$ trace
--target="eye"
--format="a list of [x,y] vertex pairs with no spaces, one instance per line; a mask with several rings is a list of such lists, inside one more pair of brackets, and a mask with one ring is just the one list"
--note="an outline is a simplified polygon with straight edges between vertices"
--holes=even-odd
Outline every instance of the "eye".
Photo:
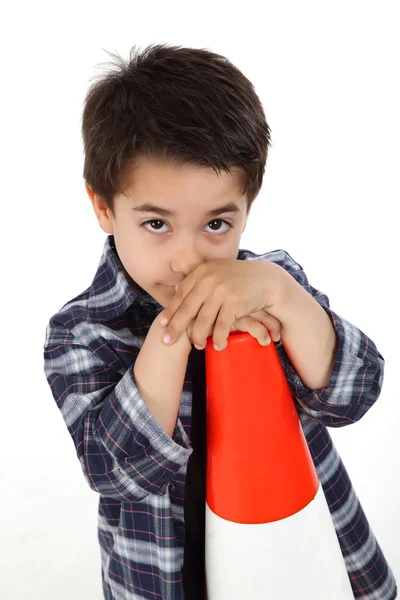
[[[232,225],[228,222],[222,219],[214,219],[208,223],[208,227],[211,224],[224,224],[227,226],[226,229],[219,235],[222,235],[228,232],[232,227]],[[218,229],[212,229],[212,231],[215,231],[220,232],[220,227],[216,228]]]
[[159,232],[160,230],[160,229],[156,227],[155,229],[149,229],[148,230],[147,225],[151,224],[155,224],[155,223],[164,225],[166,224],[162,221],[157,219],[153,219],[145,222],[141,225],[148,231],[151,232]]
[[[212,231],[219,234],[217,235],[223,235],[227,233],[233,227],[230,223],[222,219],[214,219],[207,224],[208,227],[212,224],[211,232]],[[162,229],[162,225],[166,225],[164,221],[157,219],[152,219],[144,222],[142,225],[149,233],[166,233]],[[221,228],[217,225],[222,224],[226,225],[226,229],[221,232]]]

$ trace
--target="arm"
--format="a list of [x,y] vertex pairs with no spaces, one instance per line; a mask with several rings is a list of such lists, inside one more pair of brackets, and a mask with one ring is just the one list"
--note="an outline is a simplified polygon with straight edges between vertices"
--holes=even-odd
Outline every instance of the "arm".
[[[84,475],[91,489],[108,497],[133,502],[140,500],[150,494],[163,494],[170,481],[187,462],[192,451],[189,440],[177,415],[186,363],[190,345],[184,335],[176,348],[165,346],[157,334],[159,323],[153,322],[141,350],[135,348],[136,354],[132,361],[140,359],[139,368],[140,386],[146,398],[142,397],[135,379],[134,363],[127,370],[112,349],[108,349],[100,340],[102,356],[108,356],[106,364],[99,358],[97,350],[98,342],[94,341],[89,348],[76,339],[72,332],[52,321],[47,329],[44,351],[45,373],[52,392],[74,442]],[[155,380],[149,386],[146,375],[141,377],[148,366]],[[163,423],[162,427],[151,411],[155,412]],[[160,410],[164,402],[171,410]],[[162,368],[158,374],[157,360]],[[163,426],[167,428],[173,435],[168,435]]]
[[282,322],[281,341],[276,347],[294,399],[303,411],[315,420],[327,426],[340,427],[357,421],[366,413],[379,397],[383,385],[384,367],[384,360],[373,341],[359,329],[330,309],[328,297],[310,285],[302,267],[292,259],[288,253],[283,252],[279,262],[284,270],[281,288],[282,292],[281,301],[267,310]]
[[151,327],[134,365],[134,377],[140,394],[150,411],[168,435],[172,436],[176,424],[179,407],[191,344],[186,333],[180,336],[179,340],[171,347],[165,345],[161,340],[166,328],[160,326],[158,316]]
[[331,320],[320,304],[292,277],[285,271],[283,271],[285,277],[284,298],[276,307],[267,311],[281,322],[281,341],[291,362],[298,373],[305,387],[312,391],[317,389],[324,388],[328,385],[332,372],[337,346],[337,336]]

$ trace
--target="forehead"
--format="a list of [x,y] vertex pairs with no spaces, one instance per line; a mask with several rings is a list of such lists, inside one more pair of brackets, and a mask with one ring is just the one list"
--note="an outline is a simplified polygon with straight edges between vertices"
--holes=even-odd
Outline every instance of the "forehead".
[[234,202],[241,206],[246,204],[246,198],[243,192],[243,173],[239,168],[233,167],[231,173],[222,172],[217,174],[211,167],[194,165],[178,165],[171,162],[146,158],[141,158],[126,171],[125,178],[125,195],[130,198],[138,205],[144,202],[168,205],[172,211],[182,205],[200,205],[210,210],[220,204]]

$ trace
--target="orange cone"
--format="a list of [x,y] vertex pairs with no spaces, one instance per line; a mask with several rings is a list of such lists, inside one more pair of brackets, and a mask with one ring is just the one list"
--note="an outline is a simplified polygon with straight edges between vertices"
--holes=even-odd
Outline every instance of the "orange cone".
[[206,348],[207,426],[206,557],[208,600],[264,599],[350,600],[354,597],[328,507],[314,467],[285,375],[274,344],[263,347],[248,333],[234,332],[229,335],[227,348],[219,353],[213,347],[212,338],[208,338]]

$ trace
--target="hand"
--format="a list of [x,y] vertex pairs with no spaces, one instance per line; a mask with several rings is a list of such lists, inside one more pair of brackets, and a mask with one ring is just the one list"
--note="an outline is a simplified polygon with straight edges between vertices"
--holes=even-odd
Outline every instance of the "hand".
[[283,277],[280,272],[286,273],[283,268],[276,264],[265,260],[255,261],[245,261],[225,259],[217,259],[202,264],[189,274],[183,282],[177,286],[175,294],[162,316],[166,318],[166,335],[170,336],[170,344],[173,344],[188,327],[194,318],[196,321],[193,327],[193,340],[199,347],[204,347],[206,339],[212,332],[214,345],[222,349],[227,346],[227,338],[233,324],[238,320],[252,313],[272,308],[280,295]]
[[[260,345],[265,346],[270,344],[271,338],[275,342],[280,342],[280,337],[281,325],[280,321],[271,315],[266,310],[261,310],[236,320],[229,330],[232,331],[240,331],[247,332],[258,341]],[[189,327],[185,330],[188,340],[191,345],[194,344],[199,351],[205,348],[193,342],[193,329],[197,319],[193,319]],[[210,336],[212,333],[212,329],[211,327],[209,334]]]

